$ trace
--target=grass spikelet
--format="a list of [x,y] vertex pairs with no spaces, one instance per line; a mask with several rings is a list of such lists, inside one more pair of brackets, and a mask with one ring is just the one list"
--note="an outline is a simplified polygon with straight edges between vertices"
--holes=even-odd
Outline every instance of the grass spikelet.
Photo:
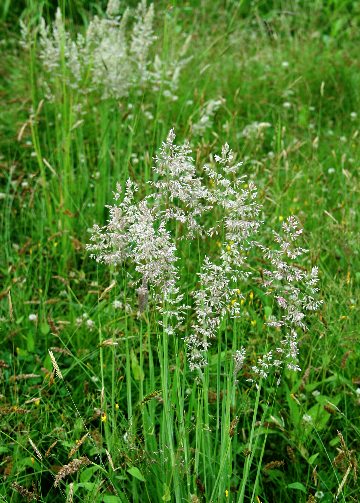
[[76,444],[71,450],[68,455],[68,458],[71,458],[78,450],[81,446],[86,440],[89,434],[90,433],[86,433],[81,439],[76,442]]
[[28,440],[37,456],[39,460],[42,460],[42,455],[36,445],[29,436],[28,439]]
[[38,497],[35,490],[31,491],[16,482],[13,482],[11,487],[23,497],[27,502],[34,501],[38,501]]
[[69,475],[71,475],[75,473],[80,470],[81,467],[91,464],[90,460],[85,456],[78,459],[76,459],[72,460],[69,464],[62,466],[61,468],[56,475],[54,483],[54,486],[57,487],[60,481]]
[[63,377],[59,367],[52,351],[50,350],[49,349],[49,354],[55,371],[56,375],[59,379],[63,380]]

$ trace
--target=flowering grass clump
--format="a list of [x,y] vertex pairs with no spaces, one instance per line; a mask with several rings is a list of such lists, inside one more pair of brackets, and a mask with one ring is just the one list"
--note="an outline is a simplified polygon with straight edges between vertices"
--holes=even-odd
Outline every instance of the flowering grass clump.
[[[120,1],[110,0],[105,13],[101,16],[95,16],[89,23],[84,34],[80,33],[74,39],[66,27],[60,8],[57,9],[54,22],[49,26],[43,17],[38,28],[39,40],[39,57],[45,72],[45,85],[47,99],[56,103],[58,93],[63,92],[62,85],[64,83],[79,94],[78,103],[87,95],[94,93],[104,100],[111,98],[119,100],[127,96],[131,91],[142,95],[145,90],[158,92],[160,89],[165,97],[176,100],[176,91],[181,70],[188,60],[183,57],[187,49],[186,44],[177,58],[173,58],[170,64],[163,62],[158,54],[152,55],[152,47],[156,39],[153,29],[154,4],[147,5],[146,0],[142,0],[135,9],[127,8],[120,17]],[[28,27],[22,24],[23,46],[28,47],[30,35]]]
[[[201,370],[208,363],[208,353],[213,340],[218,336],[222,322],[228,318],[241,318],[242,313],[240,300],[244,298],[243,291],[251,285],[260,285],[265,294],[272,296],[275,311],[281,313],[276,320],[273,316],[267,323],[285,334],[278,347],[259,357],[257,364],[252,366],[253,381],[256,377],[266,378],[273,367],[278,375],[283,366],[290,370],[301,370],[298,364],[297,329],[306,330],[305,313],[319,308],[321,301],[316,300],[318,276],[316,266],[309,273],[295,261],[307,251],[295,245],[302,232],[295,217],[290,217],[282,225],[283,235],[274,232],[277,249],[262,242],[261,232],[263,207],[259,202],[256,185],[242,173],[242,162],[236,162],[235,155],[226,143],[220,155],[215,155],[202,169],[203,176],[198,175],[188,142],[180,146],[175,144],[175,135],[172,129],[155,159],[154,173],[155,181],[147,182],[153,192],[137,200],[138,186],[128,179],[123,197],[119,185],[115,194],[116,204],[109,207],[110,213],[109,221],[104,227],[94,226],[91,241],[87,247],[97,261],[115,265],[127,264],[127,271],[138,292],[139,311],[156,306],[167,319],[160,322],[167,334],[175,334],[183,330],[190,370]],[[199,251],[198,281],[195,287],[182,279],[186,271],[180,270],[178,264],[184,253],[184,244],[196,240]],[[243,334],[239,347],[234,349],[234,376],[238,374],[246,359],[247,334]],[[262,271],[263,281],[257,271],[258,259],[269,265]],[[214,248],[212,239],[223,239],[215,254],[210,252]],[[193,299],[190,306],[183,304],[184,297]]]

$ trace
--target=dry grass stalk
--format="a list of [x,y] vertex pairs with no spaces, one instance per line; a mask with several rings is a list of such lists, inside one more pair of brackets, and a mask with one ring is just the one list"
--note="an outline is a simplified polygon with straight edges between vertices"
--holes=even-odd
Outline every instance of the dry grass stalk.
[[230,425],[229,431],[229,435],[231,439],[235,434],[238,422],[239,422],[239,418],[236,416],[232,421]]
[[73,503],[74,486],[74,483],[70,483],[69,488],[69,492],[66,501],[66,503]]
[[84,443],[88,436],[88,433],[86,433],[81,439],[76,442],[76,444],[71,450],[68,455],[68,458],[71,458],[78,450],[83,443]]
[[42,455],[36,445],[29,436],[28,439],[28,440],[32,447],[35,453],[39,460],[42,460]]
[[39,376],[41,375],[29,373],[31,374],[22,374],[11,376],[9,380],[10,382],[14,382],[33,378],[38,378],[42,376]]
[[49,353],[54,369],[56,374],[59,379],[63,380],[63,377],[59,367],[54,356],[53,352],[50,350],[49,349]]
[[141,405],[143,405],[150,401],[151,400],[158,397],[162,392],[164,390],[156,390],[152,392],[145,396],[143,400],[141,401]]
[[277,459],[266,464],[263,469],[266,472],[275,469],[280,468],[284,466],[284,462],[283,460],[279,461]]
[[41,398],[37,397],[33,397],[35,398],[30,399],[26,401],[25,400],[25,405],[27,405],[33,403],[38,404],[36,403],[40,404],[40,402]]
[[55,478],[54,486],[57,487],[59,483],[61,480],[69,475],[76,473],[83,466],[89,465],[91,463],[89,459],[85,456],[78,459],[75,459],[72,461],[67,465],[65,465],[60,469]]
[[50,454],[52,450],[56,445],[58,442],[58,440],[55,440],[50,446],[45,453],[45,457],[47,458]]
[[28,501],[39,500],[35,491],[30,491],[23,486],[17,483],[18,482],[13,482],[11,487],[16,491]]
[[339,468],[343,472],[345,472],[342,480],[338,488],[335,498],[336,499],[338,498],[342,491],[352,470],[355,483],[357,478],[357,470],[358,466],[356,456],[354,450],[349,450],[346,444],[342,433],[338,430],[338,435],[340,442],[341,448],[337,448],[338,454],[333,461],[333,465]]
[[109,463],[110,466],[113,471],[115,471],[115,469],[112,458],[110,453],[106,448],[106,453]]
[[99,347],[116,346],[118,345],[118,340],[116,339],[110,338],[103,341],[102,342],[99,346]]
[[51,347],[50,350],[55,353],[65,354],[66,355],[71,356],[71,352],[67,349],[65,348],[55,347]]
[[116,282],[115,281],[111,281],[113,282],[106,288],[105,289],[102,293],[99,298],[99,301],[101,301],[107,294],[109,292],[116,286]]
[[27,414],[31,412],[31,411],[21,407],[14,405],[15,406],[5,407],[0,407],[0,415],[4,415],[13,413],[22,414]]
[[14,320],[13,306],[12,302],[11,293],[12,292],[8,291],[8,297],[9,313],[9,317],[11,322],[15,321]]
[[295,455],[294,450],[291,446],[287,445],[286,447],[287,453],[292,463],[296,462],[296,458]]

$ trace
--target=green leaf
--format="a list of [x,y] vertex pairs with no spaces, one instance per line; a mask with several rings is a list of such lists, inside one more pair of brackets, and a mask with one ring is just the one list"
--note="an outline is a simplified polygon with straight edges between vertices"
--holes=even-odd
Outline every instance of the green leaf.
[[45,322],[40,324],[40,332],[45,336],[50,332],[50,328],[48,324]]
[[117,503],[121,502],[121,500],[118,496],[112,495],[103,495],[101,501],[104,503]]
[[35,343],[33,333],[30,331],[27,336],[27,351],[32,352],[34,351],[35,347]]
[[135,353],[133,349],[131,349],[131,356],[130,354],[131,360],[131,366],[134,377],[135,380],[139,381],[143,381],[144,379],[144,373],[139,364]]
[[100,484],[98,484],[91,482],[81,482],[83,483],[78,483],[74,484],[74,489],[79,488],[83,488],[88,491],[93,491],[97,489],[99,485]]
[[165,502],[171,501],[171,498],[170,489],[165,483],[164,485],[164,495],[162,497],[162,501],[167,501]]
[[264,309],[264,314],[266,319],[269,319],[272,314],[272,308],[269,306],[265,306]]
[[331,416],[331,414],[325,410],[324,406],[333,404],[333,405],[337,406],[341,399],[341,395],[337,395],[334,397],[330,397],[323,395],[319,395],[321,396],[316,397],[317,404],[312,407],[308,410],[307,414],[311,416],[312,420],[312,424],[319,430],[324,429]]
[[295,482],[290,484],[289,485],[288,483],[287,488],[292,489],[298,490],[304,492],[306,495],[307,493],[306,487],[301,483],[299,482]]
[[308,462],[311,466],[313,464],[319,455],[319,453],[315,453],[315,454],[311,456],[308,460]]
[[145,478],[144,477],[140,471],[137,467],[131,467],[126,471],[129,473],[134,477],[139,480],[143,482],[145,482]]
[[80,477],[80,482],[85,483],[89,481],[95,472],[99,470],[100,467],[98,466],[92,466],[90,467],[85,469],[81,472]]

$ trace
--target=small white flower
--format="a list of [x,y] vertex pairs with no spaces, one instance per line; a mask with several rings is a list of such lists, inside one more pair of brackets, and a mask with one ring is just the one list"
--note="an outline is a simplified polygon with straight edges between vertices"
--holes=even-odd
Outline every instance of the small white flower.
[[285,102],[284,101],[283,106],[285,109],[290,109],[292,105],[291,104],[290,102]]
[[94,328],[95,324],[93,320],[89,319],[87,319],[86,322],[87,327],[91,330]]
[[287,68],[289,67],[289,62],[287,61],[283,61],[281,64],[282,67],[286,69]]
[[356,389],[355,392],[359,397],[360,395],[360,387]]
[[313,396],[316,397],[320,395],[321,394],[320,391],[316,390],[315,389],[312,393]]
[[312,421],[312,417],[308,414],[304,414],[302,418],[304,422],[309,423],[313,422]]
[[342,143],[346,143],[347,139],[346,136],[342,136],[341,135],[340,140]]
[[355,112],[351,112],[350,116],[351,120],[355,120],[357,117],[357,113]]
[[114,300],[113,305],[114,309],[121,309],[123,306],[122,302],[118,300]]
[[321,491],[317,491],[315,494],[315,498],[318,499],[322,499],[324,497],[324,493]]
[[145,111],[144,114],[145,117],[149,120],[153,120],[154,118],[153,114],[149,111]]
[[335,168],[331,167],[328,169],[328,174],[332,174],[335,173],[336,169],[335,171]]
[[35,322],[36,322],[38,318],[39,317],[35,314],[30,314],[28,318],[30,320],[28,321]]

